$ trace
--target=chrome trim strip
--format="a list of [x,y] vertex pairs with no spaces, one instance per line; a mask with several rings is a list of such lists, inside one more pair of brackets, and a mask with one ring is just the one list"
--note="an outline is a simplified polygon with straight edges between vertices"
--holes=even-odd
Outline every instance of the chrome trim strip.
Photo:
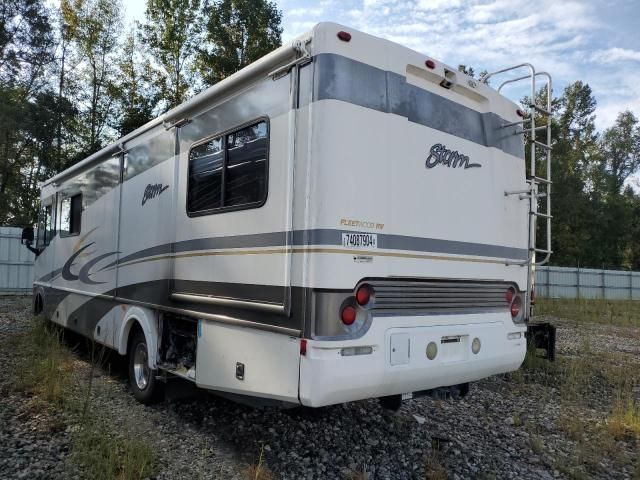
[[278,314],[285,314],[285,309],[284,305],[226,298],[220,297],[175,292],[170,294],[170,299],[175,301],[184,302],[200,303],[220,306],[242,308],[261,311]]
[[115,297],[116,301],[122,303],[136,305],[179,314],[226,324],[255,329],[288,335],[294,337],[301,337],[301,330],[258,323],[224,315],[214,314],[191,310],[168,307],[151,303],[138,301],[119,297]]

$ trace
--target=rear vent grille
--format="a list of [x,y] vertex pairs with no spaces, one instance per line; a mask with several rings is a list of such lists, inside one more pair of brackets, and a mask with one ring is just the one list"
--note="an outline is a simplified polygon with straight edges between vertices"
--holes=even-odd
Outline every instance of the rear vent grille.
[[508,310],[509,306],[505,297],[508,288],[514,284],[506,282],[450,281],[435,280],[411,281],[397,279],[399,280],[374,280],[365,282],[373,287],[375,294],[374,310],[383,310],[446,311]]

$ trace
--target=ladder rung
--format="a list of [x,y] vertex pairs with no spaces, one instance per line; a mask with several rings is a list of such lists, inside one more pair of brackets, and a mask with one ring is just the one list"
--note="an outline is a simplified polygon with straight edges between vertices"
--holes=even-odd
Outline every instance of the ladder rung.
[[524,119],[519,121],[507,123],[501,125],[500,128],[506,128],[510,127],[523,125],[524,122],[530,122],[530,119]]
[[551,114],[551,112],[542,107],[538,105],[532,104],[530,104],[530,107],[534,109],[540,113],[550,116]]
[[[514,132],[514,135],[522,134],[531,133],[531,129],[524,129],[522,130],[518,130]],[[535,128],[534,131],[535,132],[545,130],[548,128],[545,124],[545,126],[540,126]]]
[[541,184],[545,184],[549,185],[553,183],[551,182],[553,181],[539,177],[531,177],[526,180],[530,182],[532,181],[535,183]]
[[536,252],[537,253],[542,253],[546,254],[548,253],[550,254],[554,252],[552,250],[548,250],[542,249],[533,248],[529,250]]
[[543,143],[536,140],[534,140],[531,142],[538,146],[546,150],[550,150],[552,148],[548,145]]
[[546,218],[550,219],[554,217],[553,216],[548,214],[536,212],[530,212],[530,214],[539,217]]

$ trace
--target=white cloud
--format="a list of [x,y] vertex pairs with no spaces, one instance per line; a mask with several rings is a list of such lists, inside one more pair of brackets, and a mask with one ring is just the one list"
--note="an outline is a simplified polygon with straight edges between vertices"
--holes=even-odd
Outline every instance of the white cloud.
[[[640,75],[640,36],[634,41],[624,36],[610,34],[617,29],[609,17],[603,18],[600,4],[594,1],[574,0],[406,0],[325,0],[311,3],[307,0],[281,0],[295,8],[285,13],[285,39],[300,34],[318,21],[335,21],[404,45],[454,66],[463,63],[473,67],[478,71],[484,69],[492,70],[524,62],[531,62],[540,70],[547,70],[553,75],[557,94],[569,83],[581,79],[591,85],[598,102],[598,128],[609,126],[621,109],[632,107],[640,117],[640,94],[634,80]],[[626,44],[616,44],[613,38],[622,39]],[[605,62],[608,68],[599,68]]]
[[622,48],[614,47],[608,49],[598,50],[593,53],[591,60],[595,63],[614,63],[631,61],[634,62],[640,62],[640,51]]

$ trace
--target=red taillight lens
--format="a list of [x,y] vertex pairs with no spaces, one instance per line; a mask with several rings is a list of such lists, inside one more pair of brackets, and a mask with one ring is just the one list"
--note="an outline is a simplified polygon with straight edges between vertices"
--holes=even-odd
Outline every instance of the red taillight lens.
[[434,69],[436,66],[435,62],[433,60],[429,59],[430,60],[426,60],[425,63],[426,67],[430,69]]
[[339,31],[337,35],[339,39],[343,41],[348,42],[351,40],[351,34],[345,31]]
[[360,286],[356,292],[356,300],[358,304],[362,306],[366,305],[370,302],[372,295],[372,289],[369,285],[365,284],[365,285]]
[[514,317],[514,318],[518,316],[520,312],[520,301],[519,297],[516,297],[511,305],[510,309],[512,317]]
[[300,342],[300,355],[304,356],[305,354],[306,356],[307,348],[307,339],[301,339]]
[[356,310],[353,306],[349,305],[347,305],[342,309],[341,314],[341,318],[342,322],[346,325],[350,325],[354,323],[356,319],[357,314]]
[[515,289],[512,287],[510,287],[507,291],[505,297],[507,303],[510,304],[511,304],[515,296]]

